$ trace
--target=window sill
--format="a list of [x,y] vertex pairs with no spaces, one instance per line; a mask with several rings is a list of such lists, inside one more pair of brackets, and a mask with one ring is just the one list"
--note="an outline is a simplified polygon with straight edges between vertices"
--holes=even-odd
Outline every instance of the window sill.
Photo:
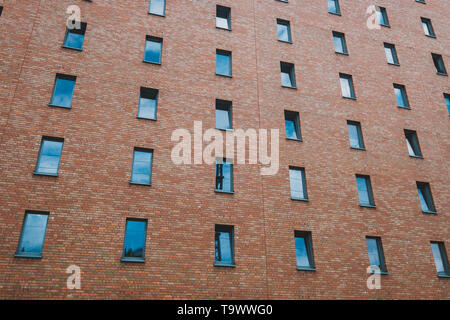
[[291,196],[291,200],[296,201],[309,202],[309,199],[307,198],[292,198]]
[[56,105],[49,103],[48,106],[52,107],[56,107],[66,109],[70,109],[73,107],[69,106],[64,106]]
[[302,139],[290,138],[286,138],[286,140],[296,141],[299,142],[303,142],[303,140]]
[[224,128],[216,128],[218,127],[214,128],[217,130],[224,131],[228,131],[232,132],[235,130],[232,128],[228,129]]
[[372,270],[370,274],[376,274],[385,275],[389,275],[389,273],[385,271],[378,271]]
[[73,47],[69,47],[69,46],[62,45],[62,48],[76,51],[81,52],[83,51],[81,47],[81,49]]
[[411,108],[409,107],[396,106],[401,109],[411,110]]
[[149,64],[161,66],[162,65],[161,62],[156,62],[148,61],[144,59],[143,62]]
[[376,209],[376,205],[361,204],[358,206],[365,208],[367,208]]
[[131,185],[146,186],[150,187],[151,186],[151,182],[150,184],[142,183],[135,182],[129,181],[130,186]]
[[234,268],[236,267],[234,263],[229,263],[217,262],[218,261],[214,262],[214,267],[225,267]]
[[335,54],[340,55],[349,56],[349,53],[347,52],[339,52],[335,51]]
[[362,148],[360,147],[352,147],[351,145],[350,149],[355,150],[366,151],[366,150],[363,146]]
[[24,258],[41,259],[42,257],[42,255],[40,254],[32,254],[20,253],[16,253],[14,256],[14,257],[19,258]]
[[426,214],[430,214],[437,215],[437,212],[435,211],[426,211],[422,210],[422,213]]
[[439,272],[438,274],[437,272],[437,276],[440,278],[450,278],[450,274],[448,273],[443,272]]
[[232,29],[230,28],[225,28],[217,26],[216,25],[216,29],[224,30],[228,31],[232,31]]
[[278,43],[279,42],[290,44],[294,44],[293,43],[292,41],[287,41],[278,39]]
[[125,262],[140,263],[145,263],[145,259],[137,258],[130,258],[122,257],[121,260],[121,262]]
[[386,24],[380,24],[382,23],[378,24],[383,27],[390,28],[391,28],[391,26]]
[[234,194],[234,191],[225,191],[217,189],[214,190],[215,193],[230,194]]
[[232,78],[232,75],[229,75],[216,73],[217,76],[228,78]]
[[356,101],[358,99],[355,97],[350,97],[342,96],[342,98]]
[[316,268],[312,267],[298,267],[297,265],[296,270],[299,271],[316,271]]
[[400,64],[396,63],[389,63],[389,62],[386,64],[394,66],[398,66],[399,68]]
[[137,116],[136,118],[139,119],[146,120],[157,121],[157,119],[155,118],[146,118]]
[[328,11],[328,13],[333,15],[340,16],[341,16],[341,13],[339,12],[332,12]]
[[297,87],[293,86],[294,87],[290,86],[285,86],[283,85],[280,87],[284,88],[293,89],[297,90]]
[[426,35],[425,33],[425,36],[433,39],[436,39],[436,36],[432,35]]
[[58,174],[45,173],[33,172],[33,175],[40,176],[47,176],[54,177],[58,177]]
[[419,159],[424,159],[423,156],[409,155],[409,157]]
[[448,74],[446,73],[436,72],[437,75],[443,76],[447,76],[448,78]]
[[149,15],[157,16],[161,17],[165,17],[165,14],[160,15],[162,14],[160,14],[148,12]]

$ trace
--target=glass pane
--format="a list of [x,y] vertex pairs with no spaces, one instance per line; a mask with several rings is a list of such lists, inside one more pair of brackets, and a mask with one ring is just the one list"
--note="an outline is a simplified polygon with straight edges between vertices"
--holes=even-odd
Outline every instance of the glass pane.
[[18,253],[32,253],[37,254],[41,253],[45,235],[45,231],[48,219],[48,215],[40,214],[27,214],[25,220],[21,239],[18,250]]
[[379,20],[379,23],[382,25],[387,25],[387,21],[386,16],[384,9],[382,9],[378,7],[376,9],[377,16]]
[[232,190],[232,182],[231,175],[232,169],[231,164],[224,162],[223,165],[223,190],[226,191],[231,192]]
[[296,126],[295,123],[295,121],[286,119],[285,121],[286,133],[286,137],[290,139],[299,139]]
[[151,152],[135,151],[134,153],[134,157],[132,173],[131,181],[135,183],[150,184],[151,178],[151,164],[152,154]]
[[125,257],[144,258],[144,250],[146,230],[146,221],[139,221],[127,220],[126,227],[126,231],[124,243],[124,249],[123,256]]
[[161,61],[161,53],[162,43],[157,41],[151,40],[146,40],[145,55],[145,61],[147,61],[155,63],[160,63]]
[[388,63],[394,64],[395,63],[393,54],[392,50],[393,49],[389,47],[385,47],[386,58],[387,58]]
[[410,156],[416,156],[416,155],[413,149],[412,145],[410,141],[411,138],[408,138],[407,136],[406,140],[408,151]]
[[440,272],[444,272],[444,265],[441,254],[440,248],[438,243],[431,243],[431,246],[435,262],[436,269],[438,273]]
[[337,4],[336,5],[337,0],[328,0],[328,11],[332,13],[338,13],[338,9]]
[[431,36],[429,35],[431,35],[428,23],[423,21],[422,24],[425,35]]
[[217,108],[216,109],[216,128],[223,129],[231,129],[230,119],[229,114],[229,110],[225,110]]
[[349,135],[350,141],[350,146],[355,148],[359,148],[363,147],[360,145],[359,133],[358,128],[357,126],[352,124],[348,124]]
[[164,15],[165,7],[165,0],[150,0],[150,5],[149,12],[153,14],[162,15]]
[[366,238],[367,245],[369,258],[370,264],[372,266],[376,266],[381,267],[380,259],[378,249],[377,239],[370,238]]
[[36,171],[38,173],[53,174],[57,174],[63,143],[59,141],[43,140],[42,143]]
[[228,19],[223,17],[218,17],[217,15],[216,20],[216,26],[220,28],[228,29],[230,28],[229,25],[228,21],[229,21]]
[[432,211],[429,206],[426,200],[426,191],[424,187],[418,187],[418,193],[421,205],[422,210],[425,211]]
[[281,75],[282,85],[288,87],[293,87],[293,82],[292,84],[290,73],[285,72],[281,72]]
[[348,78],[342,77],[340,78],[341,90],[343,97],[352,97],[352,94],[350,81]]
[[449,115],[450,113],[450,98],[449,96],[445,96],[445,100],[447,107]]
[[399,107],[407,107],[405,103],[403,92],[403,89],[399,88],[395,87],[397,88],[394,88],[395,96],[396,94],[397,103]]
[[303,199],[305,198],[303,182],[303,172],[302,170],[290,169],[289,172],[290,180],[291,198],[296,199]]
[[288,27],[287,25],[278,23],[277,25],[278,31],[278,40],[289,42],[290,42],[289,32]]
[[369,205],[371,204],[370,201],[369,193],[367,183],[366,178],[362,177],[357,177],[357,185],[360,203],[360,204]]
[[311,265],[309,259],[307,250],[306,245],[305,238],[301,237],[297,237],[295,238],[296,256],[297,266],[300,267],[310,267]]
[[156,100],[141,97],[140,99],[138,117],[149,119],[156,119],[156,107],[157,103]]
[[82,34],[72,32],[68,31],[66,35],[65,43],[64,45],[68,47],[79,49],[81,50],[83,45],[84,37],[84,35]]
[[216,54],[216,73],[222,75],[231,75],[231,71],[230,56],[221,54]]
[[232,253],[231,236],[229,232],[220,232],[216,231],[216,261],[231,263],[233,262],[232,255]]
[[345,53],[343,41],[343,37],[341,36],[334,35],[333,37],[334,41],[335,52],[341,53]]
[[75,83],[75,81],[60,78],[56,78],[51,104],[57,106],[66,107],[70,107],[71,105],[72,99]]

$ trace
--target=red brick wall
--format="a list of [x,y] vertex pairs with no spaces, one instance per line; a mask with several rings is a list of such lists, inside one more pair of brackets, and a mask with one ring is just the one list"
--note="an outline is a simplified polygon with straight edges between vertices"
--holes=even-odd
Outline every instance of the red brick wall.
[[[231,7],[232,32],[215,29],[215,1],[167,0],[166,17],[148,15],[148,1],[53,1],[47,0],[5,1],[0,23],[0,121],[1,125],[0,198],[0,298],[266,298],[273,299],[334,298],[450,298],[449,279],[437,278],[429,240],[444,241],[449,249],[449,119],[442,93],[450,91],[450,78],[436,75],[430,52],[442,54],[448,70],[450,66],[449,23],[450,6],[446,1],[428,0],[426,6],[411,0],[341,1],[342,17],[328,14],[326,1],[298,1],[220,0],[219,4]],[[233,124],[235,128],[280,128],[280,169],[277,175],[261,177],[258,165],[234,165],[234,195],[214,194],[214,167],[206,164],[177,166],[171,162],[171,131],[181,128],[192,130],[194,120],[203,121],[203,128],[213,128],[215,99],[233,100]],[[14,258],[26,209],[50,211],[42,259]],[[143,265],[120,262],[126,217],[148,219],[146,261]],[[65,138],[58,178],[33,175],[42,135]],[[382,277],[382,290],[368,290],[366,286],[368,260],[365,235],[381,236],[389,275]],[[214,267],[214,224],[234,224],[236,269]],[[66,8],[73,3],[81,7],[82,20],[88,24],[82,53],[61,48],[65,32]],[[152,187],[129,185],[133,147],[154,148]],[[78,76],[71,110],[48,107],[56,72]],[[311,230],[316,272],[296,271],[293,230]],[[140,86],[159,88],[158,121],[136,119]],[[305,167],[310,202],[290,201],[288,165]],[[359,207],[355,173],[371,175],[376,210]],[[162,66],[142,63],[146,34],[164,38]],[[366,26],[366,8],[373,3],[387,8],[391,28],[370,31]],[[284,137],[284,109],[300,111],[303,142],[287,141]],[[438,215],[422,214],[414,181],[430,182]],[[346,120],[361,121],[367,152],[349,149]],[[233,78],[215,76],[215,49],[232,50]],[[424,160],[409,158],[402,129],[417,130]],[[298,90],[280,87],[280,61],[294,62]],[[341,99],[338,72],[353,74],[357,101]],[[73,263],[81,268],[81,290],[67,290],[65,269]],[[397,109],[392,83],[405,84],[412,110]],[[276,18],[290,20],[293,44],[277,42]],[[335,55],[331,31],[345,32],[349,56]],[[382,42],[395,43],[401,67],[387,65]],[[424,36],[419,17],[431,18],[437,39]]]

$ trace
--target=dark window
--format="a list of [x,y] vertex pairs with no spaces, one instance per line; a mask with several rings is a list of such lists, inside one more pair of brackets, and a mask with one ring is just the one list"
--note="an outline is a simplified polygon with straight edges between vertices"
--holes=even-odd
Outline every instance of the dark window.
[[446,251],[445,247],[444,242],[436,242],[432,241],[431,244],[432,251],[435,263],[435,265],[438,276],[450,277],[450,270]]
[[305,169],[303,168],[290,166],[289,169],[290,187],[291,195],[291,199],[296,200],[308,200],[306,185]]
[[162,46],[163,40],[164,39],[151,36],[146,36],[145,52],[144,61],[157,64],[161,64],[161,60]]
[[386,273],[387,271],[384,259],[384,256],[382,247],[381,238],[379,237],[366,237],[366,242],[368,251],[370,266],[374,266],[379,268],[381,273]]
[[353,84],[352,76],[347,74],[340,73],[339,76],[340,76],[340,80],[342,96],[345,98],[350,98],[354,99],[356,98]]
[[231,8],[218,5],[216,7],[216,27],[224,29],[231,30]]
[[387,60],[388,63],[391,64],[398,65],[399,63],[395,47],[395,45],[387,43],[384,43],[385,52]]
[[284,87],[295,88],[296,86],[294,65],[290,63],[282,62],[280,62],[281,72],[281,78],[282,86]]
[[234,227],[226,225],[215,225],[215,266],[234,266]]
[[[67,48],[82,50],[85,35],[87,24],[83,22],[77,22],[73,21],[68,24],[71,27],[67,27],[63,46]],[[78,23],[79,23],[79,28],[76,28]]]
[[431,191],[430,184],[425,182],[416,182],[419,198],[422,210],[425,213],[436,213],[436,211],[433,200]]
[[288,42],[292,42],[291,35],[290,22],[285,20],[279,19],[277,19],[277,27],[278,39],[279,41]]
[[21,235],[19,243],[16,254],[16,256],[31,257],[41,257],[46,231],[49,212],[39,212],[27,211],[24,218]]
[[217,129],[221,129],[226,130],[232,129],[232,101],[216,100],[216,123],[215,125]]
[[122,261],[141,261],[141,262],[145,260],[145,249],[147,226],[147,220],[126,218],[126,222]]
[[148,88],[140,87],[140,95],[138,111],[138,118],[156,120],[157,109],[158,93],[157,89]]
[[295,241],[296,256],[297,270],[315,270],[314,260],[313,258],[312,239],[311,232],[301,231],[294,231]]
[[371,207],[375,207],[373,196],[373,194],[371,184],[370,177],[366,175],[356,175],[356,179],[359,198],[360,204],[360,206]]
[[232,73],[231,58],[231,52],[217,49],[216,52],[216,74],[231,77]]
[[410,156],[415,157],[422,157],[422,156],[417,135],[416,131],[410,130],[405,130],[407,129],[404,130],[408,151]]
[[151,149],[138,148],[134,148],[133,160],[131,178],[130,182],[134,184],[151,185],[152,162],[153,158],[153,150]]
[[345,38],[345,35],[342,33],[333,31],[332,34],[333,34],[333,38],[335,51],[336,53],[347,54],[348,54]]
[[425,4],[426,3],[425,0],[414,0],[417,2]]
[[387,12],[385,8],[383,7],[379,7],[377,6],[376,8],[376,12],[379,23],[382,26],[389,26],[389,20],[388,22]]
[[328,12],[333,14],[337,14],[340,15],[340,11],[339,2],[338,0],[328,0]]
[[48,175],[57,176],[58,174],[59,165],[63,146],[64,139],[60,138],[42,137],[42,139],[38,158],[34,174],[44,175]]
[[4,6],[0,6],[0,17],[2,15],[3,7]]
[[288,139],[298,140],[301,141],[301,133],[300,126],[299,113],[297,112],[289,111],[285,110],[284,113],[285,117],[285,121],[286,137]]
[[421,21],[422,25],[425,35],[426,35],[430,37],[435,37],[434,28],[433,30],[432,24],[430,19],[425,18],[421,18]]
[[71,108],[72,101],[76,78],[75,76],[61,74],[57,74],[55,80],[52,96],[50,104],[52,106]]
[[450,116],[450,94],[445,94],[444,92],[444,99],[446,103],[447,109]]
[[437,73],[443,75],[447,75],[446,69],[444,63],[442,56],[443,55],[432,53],[432,57],[436,70]]
[[164,16],[165,14],[165,0],[150,0],[149,5],[149,13],[157,15]]
[[349,135],[350,143],[351,148],[362,149],[364,149],[364,145],[363,140],[361,126],[360,122],[352,121],[347,121]]
[[394,90],[395,95],[397,100],[397,106],[402,108],[406,108],[409,109],[409,104],[406,92],[405,86],[403,85],[397,84],[393,84]]
[[215,172],[215,191],[221,192],[232,193],[233,191],[233,164],[226,159],[218,158],[220,159],[216,159]]

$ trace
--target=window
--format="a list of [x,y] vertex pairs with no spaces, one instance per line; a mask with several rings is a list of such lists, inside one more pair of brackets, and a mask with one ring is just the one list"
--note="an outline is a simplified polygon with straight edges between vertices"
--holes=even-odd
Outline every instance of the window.
[[216,100],[216,123],[215,125],[217,129],[228,130],[232,129],[232,101]]
[[433,30],[432,24],[430,19],[424,18],[422,16],[421,21],[422,25],[425,35],[431,37],[435,37],[434,28]]
[[134,148],[133,160],[131,178],[130,182],[133,184],[151,185],[152,159],[153,161],[153,150],[151,149],[138,148]]
[[165,0],[150,0],[149,5],[149,13],[152,14],[162,16],[166,15],[165,14]]
[[422,158],[422,156],[418,140],[416,131],[410,130],[405,130],[407,129],[404,130],[408,151],[410,156]]
[[450,94],[445,94],[444,92],[444,99],[446,103],[447,109],[450,116]]
[[282,86],[285,87],[292,88],[296,88],[295,78],[295,74],[294,65],[290,63],[282,62],[280,62],[281,72],[281,78]]
[[25,215],[18,247],[15,256],[22,257],[41,257],[45,237],[48,218],[49,212],[43,212],[27,211]]
[[354,89],[352,77],[351,75],[340,73],[339,76],[340,76],[340,80],[342,96],[345,98],[356,99]]
[[42,137],[40,149],[38,159],[35,170],[34,174],[44,175],[48,175],[57,176],[58,174],[59,165],[63,146],[64,139],[60,138]]
[[231,8],[218,5],[216,7],[216,27],[219,28],[224,29],[231,30]]
[[227,225],[215,225],[215,261],[214,266],[234,266],[234,227]]
[[156,89],[140,87],[140,95],[138,111],[138,118],[156,120],[157,108],[158,95],[159,91]]
[[380,7],[376,6],[376,12],[379,23],[381,26],[385,26],[388,27],[389,25],[388,17],[387,16],[387,12],[385,8],[384,7]]
[[332,34],[333,34],[333,38],[335,51],[336,53],[347,54],[348,54],[345,38],[345,35],[342,33],[333,31]]
[[287,42],[291,43],[292,42],[291,35],[290,22],[285,20],[279,19],[277,19],[277,24],[278,40],[283,42]]
[[425,213],[436,213],[434,203],[431,192],[430,184],[425,182],[416,182],[419,198],[422,210]]
[[306,201],[308,200],[306,186],[305,168],[294,167],[290,166],[289,169],[290,186],[291,194],[291,199],[294,200],[301,200]]
[[436,70],[437,73],[441,75],[447,75],[446,69],[444,63],[442,56],[443,55],[431,53],[433,54],[432,55],[433,60]]
[[386,266],[384,260],[384,256],[382,247],[381,238],[379,237],[366,237],[366,242],[367,246],[370,265],[372,267],[377,267],[380,269],[380,273],[382,274],[386,274],[387,272]]
[[312,239],[311,232],[301,231],[294,231],[295,241],[296,256],[297,270],[315,270],[313,255],[312,244]]
[[397,106],[401,108],[404,108],[409,109],[409,104],[406,92],[405,85],[395,84],[392,86],[394,87],[394,91],[397,101]]
[[436,242],[432,241],[431,244],[432,251],[435,263],[435,265],[438,276],[449,277],[450,277],[450,270],[447,256],[445,247],[444,242]]
[[231,58],[231,52],[217,49],[216,52],[216,74],[219,75],[231,77],[232,73]]
[[361,126],[360,122],[352,121],[347,121],[349,135],[350,143],[351,148],[360,149],[364,150],[365,149],[363,141]]
[[395,47],[395,45],[387,43],[384,43],[385,52],[388,64],[399,65],[399,63]]
[[375,207],[372,190],[371,184],[370,177],[366,175],[356,175],[356,179],[359,198],[360,204],[360,206],[369,207]]
[[340,15],[341,14],[340,12],[339,1],[337,0],[328,0],[328,12],[334,14]]
[[67,108],[71,108],[73,94],[76,80],[75,76],[61,74],[57,74],[55,80],[52,96],[50,104],[52,106],[62,107]]
[[[71,28],[73,29],[68,28],[66,29],[66,33],[63,46],[67,48],[82,50],[85,35],[87,24],[82,22],[80,24],[80,28]],[[76,22],[72,20],[68,25],[72,26],[76,26]]]
[[3,7],[4,6],[0,6],[0,17],[2,15]]
[[301,141],[301,135],[300,126],[299,113],[297,112],[290,111],[284,110],[285,120],[286,138],[289,139]]
[[215,172],[215,192],[233,193],[233,164],[228,160],[224,158],[216,159]]
[[147,220],[126,218],[126,223],[124,241],[122,259],[122,261],[135,262],[145,262],[145,248],[146,240],[147,224]]
[[426,3],[425,0],[414,0],[417,2],[425,4]]
[[161,56],[163,39],[151,36],[146,36],[145,52],[144,61],[145,62],[147,62],[157,64],[161,64]]

